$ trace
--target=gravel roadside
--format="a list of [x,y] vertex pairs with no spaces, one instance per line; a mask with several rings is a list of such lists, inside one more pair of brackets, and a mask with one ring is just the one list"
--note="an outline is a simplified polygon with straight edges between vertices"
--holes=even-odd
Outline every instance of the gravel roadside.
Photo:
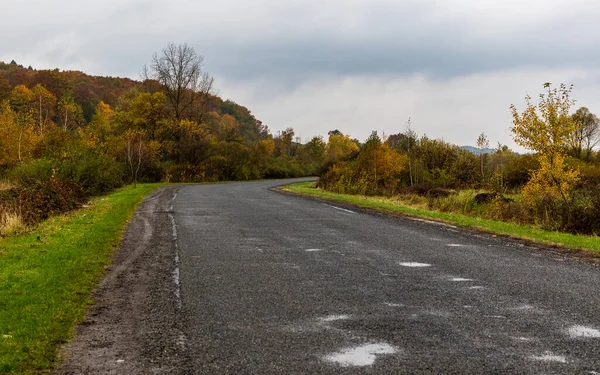
[[87,317],[76,329],[73,340],[60,349],[61,360],[54,374],[183,374],[192,372],[186,366],[190,361],[186,359],[186,350],[180,339],[183,323],[173,273],[176,268],[177,249],[173,233],[172,218],[172,203],[180,186],[168,186],[157,190],[142,203],[127,226],[120,247],[115,253],[107,274],[92,297],[95,304],[89,311]]

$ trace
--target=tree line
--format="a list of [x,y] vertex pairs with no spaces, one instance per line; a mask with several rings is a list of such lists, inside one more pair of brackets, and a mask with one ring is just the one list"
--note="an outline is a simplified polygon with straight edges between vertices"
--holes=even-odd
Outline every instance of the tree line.
[[[595,150],[600,138],[600,120],[584,106],[571,114],[575,102],[571,98],[571,88],[561,84],[557,89],[546,83],[537,104],[527,95],[525,109],[520,113],[515,105],[510,106],[513,116],[512,132],[515,142],[532,152],[521,155],[500,144],[489,153],[489,141],[483,132],[476,141],[480,152],[474,152],[441,140],[417,135],[409,119],[405,131],[387,136],[380,136],[375,132],[364,142],[324,169],[319,186],[332,192],[355,194],[394,196],[412,194],[427,197],[429,207],[455,211],[498,219],[537,224],[545,228],[577,233],[600,234],[600,151]],[[467,199],[457,199],[460,191],[478,189],[488,191],[478,198],[475,194]],[[487,203],[484,208],[479,203]]]
[[485,133],[474,138],[477,152],[425,135],[419,135],[409,119],[402,131],[388,136],[374,132],[363,143],[337,129],[329,131],[327,139],[317,136],[303,144],[291,128],[273,133],[245,107],[214,94],[214,78],[203,70],[203,57],[186,44],[168,44],[143,69],[141,81],[122,78],[90,76],[82,72],[25,68],[14,62],[0,64],[0,235],[10,217],[17,217],[25,223],[34,223],[54,213],[74,208],[90,196],[105,193],[126,183],[165,181],[174,182],[195,182],[295,177],[319,174],[321,188],[342,193],[391,196],[408,195],[426,197],[430,208],[449,209],[448,201],[460,191],[478,189],[490,192],[495,199],[485,209],[469,201],[452,203],[468,214],[479,213],[495,218],[539,224],[547,228],[583,233],[598,233],[600,229],[600,156],[596,148],[600,135],[598,118],[585,107],[572,113],[571,87],[547,85],[537,104],[528,96],[524,112],[512,106],[514,140],[532,153],[519,154],[500,144],[492,149]]

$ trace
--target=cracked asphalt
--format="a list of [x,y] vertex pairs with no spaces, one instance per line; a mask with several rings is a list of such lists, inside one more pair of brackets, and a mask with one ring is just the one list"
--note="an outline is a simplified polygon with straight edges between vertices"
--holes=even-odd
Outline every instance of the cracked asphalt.
[[169,186],[154,193],[141,206],[128,227],[109,274],[94,296],[96,304],[72,341],[61,349],[62,362],[56,374],[537,374],[600,374],[600,270],[596,265],[565,254],[515,241],[411,219],[372,214],[350,207],[276,192],[271,188],[290,181],[265,181],[209,185]]

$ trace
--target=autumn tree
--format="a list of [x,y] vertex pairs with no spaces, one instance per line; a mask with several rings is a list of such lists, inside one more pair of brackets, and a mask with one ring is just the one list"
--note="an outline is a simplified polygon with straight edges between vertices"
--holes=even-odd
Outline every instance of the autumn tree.
[[279,136],[275,138],[276,150],[276,156],[291,157],[294,155],[294,147],[293,143],[295,134],[294,129],[290,127],[280,132]]
[[159,54],[155,53],[149,67],[145,66],[142,75],[145,79],[153,79],[157,81],[164,87],[165,93],[174,111],[174,117],[177,122],[182,119],[183,113],[193,105],[198,97],[210,93],[213,88],[214,78],[202,71],[202,66],[204,61],[204,57],[196,53],[195,49],[189,46],[185,43],[177,45],[173,43],[169,43]]
[[81,108],[75,101],[71,95],[67,94],[60,98],[57,104],[58,114],[60,125],[65,131],[77,127],[81,123],[83,114]]
[[513,120],[512,132],[516,143],[538,153],[539,168],[531,173],[531,178],[523,190],[524,198],[534,206],[543,206],[547,221],[549,216],[548,208],[552,201],[559,199],[565,203],[570,221],[570,194],[579,178],[579,172],[565,164],[565,158],[569,138],[575,130],[575,125],[572,117],[569,112],[574,102],[571,98],[572,86],[561,85],[557,88],[552,88],[550,83],[545,83],[544,87],[547,91],[539,96],[539,102],[536,106],[529,95],[525,96],[526,106],[523,112],[519,113],[515,105],[511,105]]
[[31,90],[35,101],[35,106],[34,104],[38,125],[38,129],[40,134],[44,133],[52,118],[54,117],[56,104],[57,101],[55,96],[43,86],[38,84]]
[[86,129],[90,134],[98,138],[103,141],[109,137],[113,135],[113,126],[112,122],[114,113],[114,110],[107,104],[101,101],[97,104],[95,112],[89,125]]
[[[18,161],[23,161],[26,151],[28,143],[33,143],[34,134],[33,133],[34,122],[33,117],[33,107],[34,95],[32,91],[23,85],[16,85],[11,92],[9,100],[10,107],[12,114],[12,123],[8,123],[9,131],[13,137],[13,142],[16,146]],[[8,114],[8,107],[3,110]]]
[[299,152],[299,156],[302,161],[308,164],[311,164],[319,166],[323,163],[325,154],[326,144],[322,136],[314,136],[310,141],[303,145]]
[[325,152],[328,161],[331,163],[346,159],[350,157],[359,151],[358,145],[347,135],[339,134],[335,133],[330,135],[328,141]]
[[143,164],[150,164],[159,156],[158,145],[154,142],[148,140],[146,135],[143,131],[131,129],[126,131],[123,135],[125,160],[130,174],[131,180],[135,188],[137,184],[140,170]]

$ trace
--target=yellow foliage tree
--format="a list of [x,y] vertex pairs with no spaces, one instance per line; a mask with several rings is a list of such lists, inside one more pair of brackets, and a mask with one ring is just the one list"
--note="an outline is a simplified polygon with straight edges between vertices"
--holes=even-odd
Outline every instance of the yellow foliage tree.
[[530,180],[524,188],[523,193],[525,201],[534,207],[545,206],[546,212],[547,204],[557,199],[561,199],[570,211],[570,196],[579,178],[579,171],[566,165],[565,160],[568,139],[575,129],[575,125],[569,113],[574,102],[571,98],[572,87],[561,84],[559,88],[552,88],[550,83],[545,83],[546,92],[540,95],[538,106],[534,105],[530,96],[526,96],[526,107],[522,114],[518,112],[515,105],[511,105],[513,120],[512,132],[516,143],[526,148],[537,152],[540,165],[538,169],[532,172]]
[[325,152],[329,161],[332,162],[336,162],[347,158],[355,152],[359,152],[359,147],[348,135],[338,134],[334,134],[329,137]]
[[33,93],[26,87],[22,85],[18,85],[12,91],[10,95],[9,101],[4,103],[0,108],[0,141],[3,146],[3,151],[2,162],[6,165],[11,166],[30,158],[33,150],[39,139],[35,131],[35,122],[32,107]]

